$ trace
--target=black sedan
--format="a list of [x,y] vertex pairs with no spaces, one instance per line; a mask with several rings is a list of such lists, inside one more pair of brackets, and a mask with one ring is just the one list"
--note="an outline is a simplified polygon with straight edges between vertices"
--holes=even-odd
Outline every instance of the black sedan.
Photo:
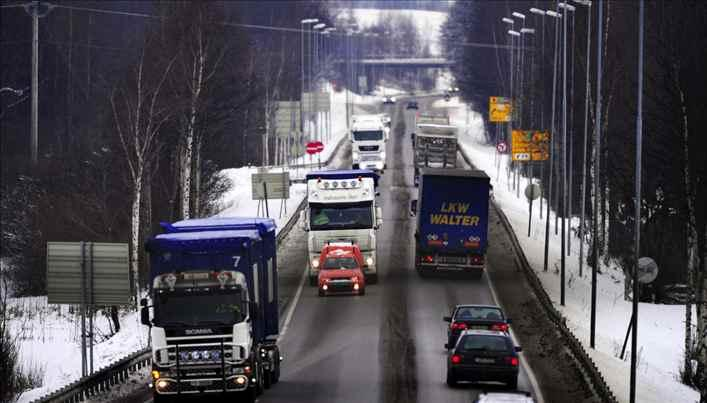
[[407,103],[406,109],[409,110],[417,110],[418,108],[418,103],[415,101],[411,101]]
[[448,330],[448,339],[446,347],[447,349],[454,347],[457,338],[463,330],[472,329],[493,330],[495,331],[508,332],[511,320],[505,317],[504,313],[498,306],[488,305],[457,305],[452,312],[452,316],[447,316],[442,319],[450,323]]
[[519,357],[517,353],[521,351],[521,347],[515,347],[508,333],[498,331],[482,330],[465,330],[461,334],[455,346],[450,350],[447,362],[447,383],[450,387],[454,387],[461,381],[471,382],[492,381],[504,383],[513,390],[517,388],[519,368]]

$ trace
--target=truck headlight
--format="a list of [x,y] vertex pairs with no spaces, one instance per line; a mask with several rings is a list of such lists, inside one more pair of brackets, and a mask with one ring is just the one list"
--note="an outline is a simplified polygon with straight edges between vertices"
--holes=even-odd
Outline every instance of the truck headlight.
[[370,256],[366,258],[366,263],[368,266],[372,266],[374,262],[373,257],[370,257]]
[[382,160],[385,160],[386,158],[386,152],[384,151],[383,150],[380,154]]
[[319,260],[317,259],[313,259],[311,262],[312,267],[314,268],[318,268],[319,266]]
[[359,154],[359,153],[355,151],[353,152],[352,153],[352,158],[354,161],[358,160],[360,155]]

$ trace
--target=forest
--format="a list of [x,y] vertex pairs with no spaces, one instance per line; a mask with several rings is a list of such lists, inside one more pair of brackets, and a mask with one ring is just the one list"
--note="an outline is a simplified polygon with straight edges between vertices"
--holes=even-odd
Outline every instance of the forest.
[[[588,274],[597,260],[606,266],[630,274],[634,268],[636,203],[635,182],[638,76],[639,2],[614,0],[585,2],[575,0],[573,10],[558,7],[556,1],[508,0],[492,2],[455,2],[443,30],[446,55],[454,62],[452,69],[463,98],[488,120],[488,103],[491,96],[510,96],[512,90],[514,116],[513,129],[550,131],[554,155],[567,154],[567,164],[539,162],[534,175],[551,200],[552,209],[567,217],[579,217],[584,206],[587,216],[584,228],[574,227],[569,230],[579,233],[592,246],[585,257]],[[707,43],[707,5],[704,1],[645,1],[642,131],[640,255],[654,259],[661,271],[653,285],[641,287],[641,301],[666,301],[665,290],[677,284],[685,284],[686,332],[683,382],[701,389],[703,402],[707,394],[707,306],[704,302],[707,289],[707,156],[702,149],[707,143],[699,128],[707,125],[707,84],[705,50]],[[561,141],[562,116],[563,46],[567,43],[567,141]],[[505,128],[497,132],[496,123],[486,123],[487,142],[506,141]],[[693,304],[697,304],[697,320],[691,317]],[[514,12],[521,12],[526,18],[513,20]],[[626,298],[630,298],[630,281],[626,281]],[[597,54],[602,58],[601,71],[597,66]],[[546,10],[562,15],[555,19]],[[563,176],[568,185],[562,188]],[[589,252],[598,250],[598,257]]]

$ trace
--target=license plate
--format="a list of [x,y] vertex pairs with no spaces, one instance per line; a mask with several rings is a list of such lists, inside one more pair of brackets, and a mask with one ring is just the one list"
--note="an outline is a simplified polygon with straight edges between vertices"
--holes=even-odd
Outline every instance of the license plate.
[[473,325],[469,328],[474,329],[479,329],[488,330],[488,326],[480,325]]
[[495,363],[495,359],[491,358],[477,358],[476,357],[475,362],[485,364],[491,364]]
[[212,385],[213,381],[209,380],[198,380],[190,382],[192,385],[198,387],[204,386],[208,386]]
[[348,283],[351,281],[347,279],[334,279],[330,281],[333,283]]

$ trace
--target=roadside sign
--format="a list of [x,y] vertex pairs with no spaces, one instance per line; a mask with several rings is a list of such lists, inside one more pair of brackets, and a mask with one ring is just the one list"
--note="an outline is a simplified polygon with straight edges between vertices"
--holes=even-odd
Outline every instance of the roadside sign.
[[324,147],[323,143],[319,141],[315,141],[307,143],[306,148],[306,152],[311,155],[314,154],[321,153],[319,152],[323,151]]
[[534,183],[527,185],[524,191],[525,195],[528,200],[535,200],[539,198],[540,197],[541,189],[539,185]]
[[305,114],[316,112],[328,112],[330,109],[330,98],[328,93],[324,92],[306,92],[302,94],[302,107]]
[[496,146],[497,151],[502,154],[505,153],[506,153],[508,146],[507,148],[507,143],[504,141],[500,141]]
[[254,173],[251,175],[252,193],[252,200],[265,200],[267,195],[267,199],[289,199],[289,187],[290,183],[289,172],[280,172],[276,173]]
[[649,257],[642,257],[638,259],[638,282],[643,284],[647,284],[653,282],[657,277],[659,270],[657,263],[653,259]]
[[108,305],[121,305],[130,303],[131,291],[129,272],[129,249],[127,243],[56,242],[47,242],[47,280],[48,304],[79,304],[103,306]]
[[276,135],[282,137],[288,137],[293,133],[299,131],[301,123],[300,116],[300,101],[279,101],[277,104],[277,108],[275,116],[275,127]]
[[549,144],[550,136],[548,132],[528,130],[512,130],[512,137],[511,152],[513,161],[544,161],[549,159]]
[[510,98],[502,97],[489,97],[489,122],[510,122],[511,119],[512,103]]

